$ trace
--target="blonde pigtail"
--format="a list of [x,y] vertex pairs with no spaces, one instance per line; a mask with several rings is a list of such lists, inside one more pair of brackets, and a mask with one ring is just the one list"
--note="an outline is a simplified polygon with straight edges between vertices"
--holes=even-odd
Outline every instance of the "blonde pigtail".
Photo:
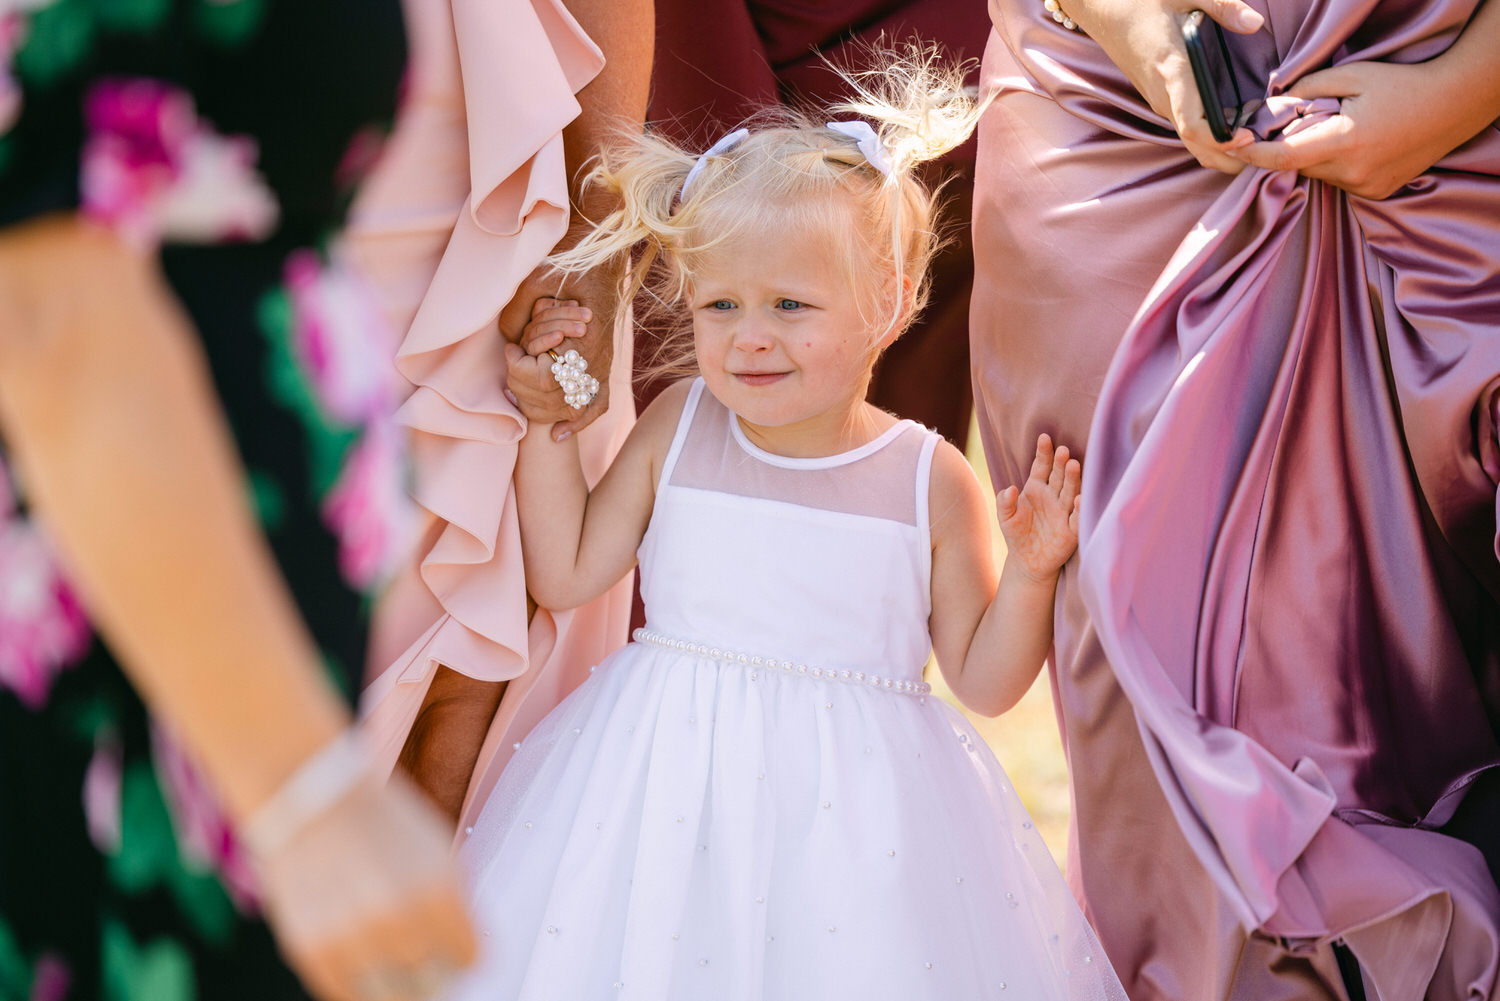
[[686,299],[699,268],[738,234],[771,226],[823,233],[857,291],[860,314],[870,338],[871,360],[912,322],[928,295],[927,268],[940,239],[934,229],[935,201],[916,168],[958,147],[972,132],[986,105],[963,85],[968,64],[947,64],[936,47],[911,44],[899,51],[876,49],[860,58],[875,70],[840,72],[854,96],[831,110],[834,115],[858,116],[863,122],[829,122],[829,116],[782,109],[764,111],[698,156],[652,134],[628,138],[605,154],[585,180],[585,187],[612,195],[615,207],[576,244],[548,259],[561,272],[576,273],[634,258],[621,310],[634,309],[637,325],[652,331],[657,350],[642,376],[687,374],[695,369]]
[[566,273],[581,273],[630,255],[642,243],[651,257],[673,241],[672,205],[693,160],[670,144],[649,136],[633,138],[626,149],[606,152],[582,183],[586,190],[598,190],[613,195],[617,207],[602,219],[594,222],[587,234],[572,247],[549,257],[549,264]]
[[993,95],[980,98],[964,82],[966,74],[976,65],[973,59],[958,64],[946,62],[937,46],[912,43],[897,51],[874,49],[868,53],[880,69],[860,71],[837,70],[853,91],[853,98],[833,106],[835,111],[856,114],[873,122],[893,167],[893,174],[906,174],[921,164],[938,158],[962,144],[973,131]]

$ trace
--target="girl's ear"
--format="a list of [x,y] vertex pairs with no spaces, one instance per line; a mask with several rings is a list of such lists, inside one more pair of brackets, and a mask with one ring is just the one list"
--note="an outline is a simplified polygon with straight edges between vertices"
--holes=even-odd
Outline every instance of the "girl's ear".
[[915,299],[915,283],[909,276],[902,274],[901,279],[900,306],[896,322],[882,337],[878,345],[878,350],[883,351],[905,330],[911,320]]

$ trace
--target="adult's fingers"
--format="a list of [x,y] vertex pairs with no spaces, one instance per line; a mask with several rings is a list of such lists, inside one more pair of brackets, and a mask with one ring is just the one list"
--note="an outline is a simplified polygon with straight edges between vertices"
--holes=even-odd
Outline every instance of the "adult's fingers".
[[1228,155],[1227,150],[1236,143],[1246,141],[1247,131],[1244,136],[1238,134],[1225,144],[1217,143],[1208,124],[1201,98],[1184,50],[1180,59],[1173,59],[1164,67],[1163,84],[1171,110],[1171,120],[1186,148],[1204,166],[1229,174],[1235,174],[1244,168],[1244,163]]
[[1254,33],[1264,25],[1264,16],[1241,0],[1199,0],[1198,6],[1211,18],[1225,28],[1231,31],[1244,34]]
[[317,940],[312,942],[283,941],[283,954],[308,991],[320,1001],[364,1001],[360,996],[360,983],[366,972],[360,958],[362,951],[355,938],[345,935]]
[[1342,98],[1356,96],[1362,92],[1364,84],[1357,68],[1358,64],[1347,64],[1313,72],[1299,79],[1287,92],[1293,97],[1309,100],[1321,97]]
[[554,435],[577,433],[590,425],[607,411],[609,403],[609,384],[601,378],[598,391],[593,401],[580,411],[571,411],[571,415],[560,423],[554,431]]
[[1246,164],[1278,171],[1294,170],[1316,176],[1311,172],[1320,166],[1337,161],[1344,151],[1350,125],[1349,120],[1340,115],[1334,115],[1291,135],[1268,141],[1251,143],[1234,150],[1230,155]]

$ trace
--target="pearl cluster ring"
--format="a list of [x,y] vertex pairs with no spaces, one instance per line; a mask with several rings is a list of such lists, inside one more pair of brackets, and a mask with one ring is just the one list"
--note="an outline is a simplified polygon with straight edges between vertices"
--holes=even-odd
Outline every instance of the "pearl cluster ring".
[[588,361],[577,351],[571,348],[561,355],[550,348],[547,353],[553,360],[551,372],[559,387],[563,389],[566,403],[574,410],[581,410],[591,404],[600,389],[598,380],[587,373]]

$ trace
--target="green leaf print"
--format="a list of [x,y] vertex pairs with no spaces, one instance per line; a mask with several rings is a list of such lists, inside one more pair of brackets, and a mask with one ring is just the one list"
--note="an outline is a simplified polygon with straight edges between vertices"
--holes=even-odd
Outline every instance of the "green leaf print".
[[267,4],[264,0],[197,0],[194,11],[195,22],[201,34],[211,42],[224,47],[240,46],[251,40],[263,22]]
[[218,944],[226,943],[232,934],[235,917],[234,906],[214,874],[196,870],[183,864],[169,813],[151,762],[139,759],[127,765],[122,780],[121,805],[121,851],[108,858],[107,869],[111,881],[125,893],[139,894],[161,885],[169,890],[191,928],[206,940]]
[[314,501],[320,501],[336,482],[346,455],[358,439],[359,428],[341,424],[324,413],[294,353],[293,336],[294,315],[291,302],[284,289],[276,289],[263,296],[258,306],[259,325],[267,343],[267,379],[270,391],[274,398],[298,417],[307,435],[311,484]]
[[172,0],[94,0],[100,27],[108,31],[123,33],[147,34],[158,28],[170,10]]
[[269,474],[261,470],[251,469],[248,473],[248,478],[252,507],[262,527],[269,533],[274,533],[285,521],[287,502],[281,485]]
[[0,915],[0,999],[20,1001],[28,996],[32,977],[30,965],[25,958],[12,931],[2,915]]
[[181,944],[168,938],[158,938],[144,946],[138,946],[128,930],[119,921],[107,920],[102,929],[103,1001],[196,1001],[196,985],[191,957]]
[[24,85],[45,88],[67,76],[83,61],[93,47],[95,35],[94,13],[88,0],[59,0],[31,14],[26,26],[25,42],[14,58],[14,67]]

